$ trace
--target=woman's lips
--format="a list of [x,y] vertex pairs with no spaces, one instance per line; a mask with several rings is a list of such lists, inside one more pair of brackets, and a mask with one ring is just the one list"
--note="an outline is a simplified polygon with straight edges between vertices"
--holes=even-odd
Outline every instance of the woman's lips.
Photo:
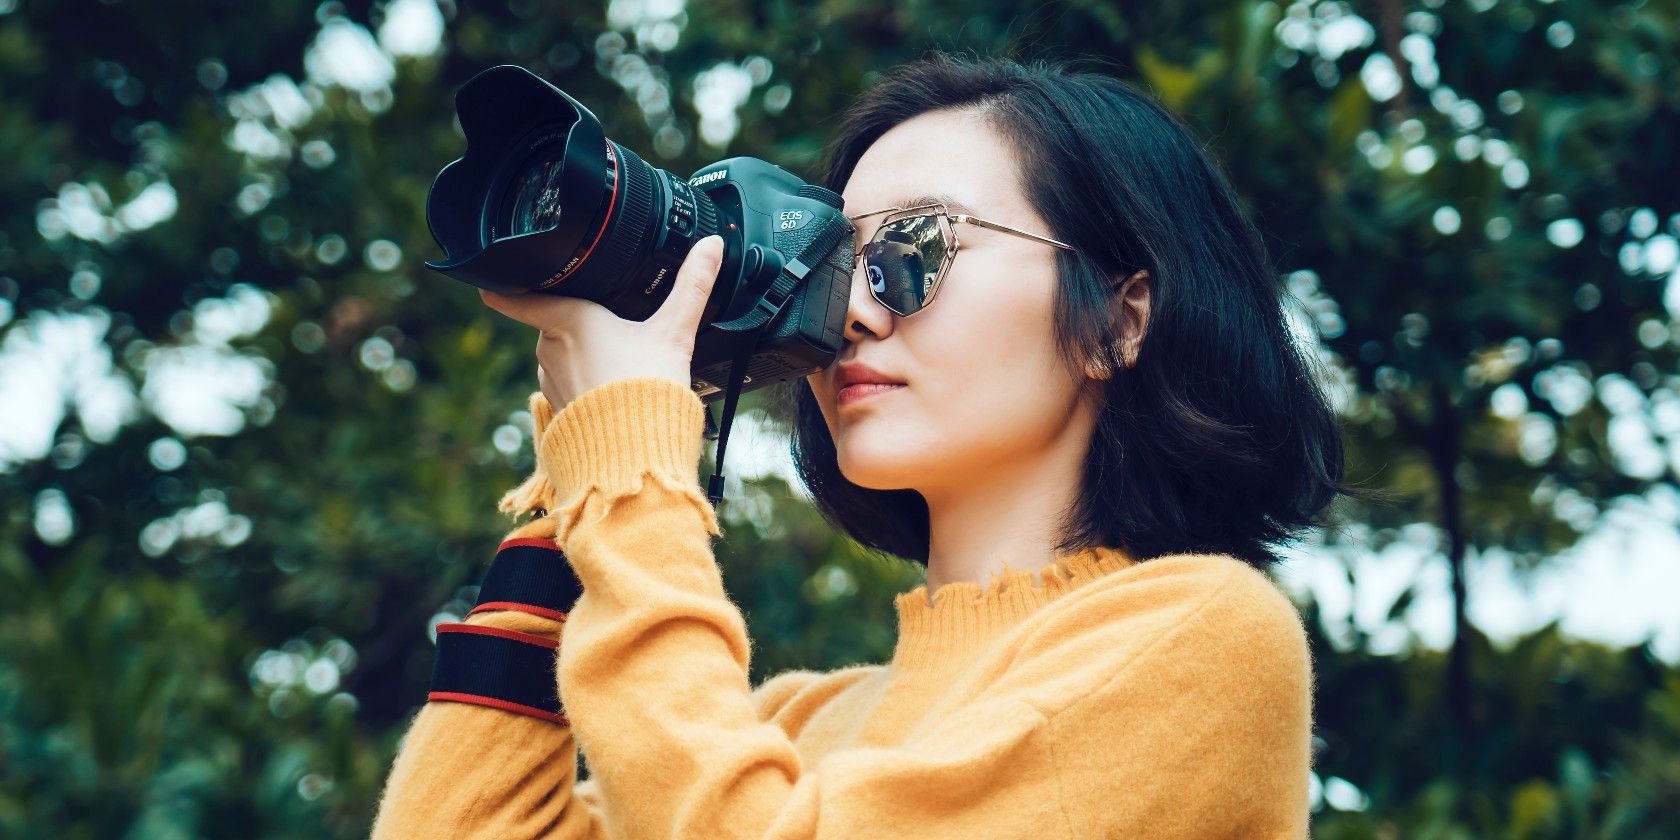
[[837,406],[842,407],[878,394],[902,388],[908,386],[901,384],[865,383],[845,386],[837,394]]

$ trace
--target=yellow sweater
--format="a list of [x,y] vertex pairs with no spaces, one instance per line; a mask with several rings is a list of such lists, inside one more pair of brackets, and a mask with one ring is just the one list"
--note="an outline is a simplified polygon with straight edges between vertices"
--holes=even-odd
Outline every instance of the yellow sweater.
[[[423,705],[405,737],[383,792],[374,838],[1012,838],[1203,837],[1296,838],[1307,836],[1312,673],[1304,628],[1293,605],[1265,574],[1227,555],[1183,553],[1139,562],[1116,548],[1081,551],[1040,572],[1011,570],[984,591],[971,581],[945,585],[929,600],[924,586],[896,596],[899,637],[891,661],[825,672],[792,671],[749,685],[750,644],[741,612],[726,594],[710,543],[722,532],[697,480],[705,410],[698,396],[668,380],[641,377],[593,388],[553,415],[540,393],[532,395],[539,469],[503,502],[504,509],[546,504],[551,513],[515,529],[508,537],[552,537],[565,552],[586,590],[564,623],[519,612],[481,612],[467,621],[559,638],[556,679],[568,726],[477,705],[438,701]],[[586,756],[591,778],[577,783],[577,750]]]

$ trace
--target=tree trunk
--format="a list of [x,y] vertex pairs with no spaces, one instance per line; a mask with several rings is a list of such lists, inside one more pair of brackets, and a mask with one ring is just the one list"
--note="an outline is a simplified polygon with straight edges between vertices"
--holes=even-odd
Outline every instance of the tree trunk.
[[1451,573],[1454,634],[1449,652],[1447,680],[1447,704],[1462,741],[1475,724],[1469,665],[1470,628],[1467,615],[1467,595],[1466,572],[1467,537],[1463,520],[1463,501],[1457,471],[1462,455],[1462,427],[1447,386],[1437,382],[1431,389],[1433,409],[1427,445],[1440,492],[1439,522],[1446,538],[1445,552]]
[[[1439,489],[1438,522],[1446,538],[1445,555],[1450,569],[1453,604],[1453,637],[1448,654],[1446,702],[1461,745],[1465,742],[1477,723],[1471,682],[1469,656],[1470,628],[1467,612],[1468,593],[1465,567],[1469,545],[1463,518],[1463,497],[1457,473],[1462,454],[1462,424],[1452,401],[1449,386],[1437,381],[1428,388],[1433,408],[1427,421],[1421,420],[1391,395],[1387,403],[1403,431],[1426,451]],[[1464,770],[1464,762],[1459,761],[1458,770]]]

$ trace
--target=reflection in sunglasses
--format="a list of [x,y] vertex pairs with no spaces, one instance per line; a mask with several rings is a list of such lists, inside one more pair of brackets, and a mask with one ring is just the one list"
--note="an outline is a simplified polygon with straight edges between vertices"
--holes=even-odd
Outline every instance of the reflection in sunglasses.
[[926,274],[922,252],[912,243],[895,241],[891,238],[881,237],[867,247],[864,260],[872,292],[878,301],[901,316],[918,310],[924,303],[933,278]]
[[938,213],[918,213],[884,220],[860,254],[865,266],[872,294],[883,305],[902,316],[912,314],[924,307],[931,298],[946,260],[947,246],[943,222]]

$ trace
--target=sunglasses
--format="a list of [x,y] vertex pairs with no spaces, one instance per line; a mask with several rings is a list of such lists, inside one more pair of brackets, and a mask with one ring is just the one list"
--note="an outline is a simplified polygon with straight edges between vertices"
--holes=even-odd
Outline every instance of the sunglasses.
[[1070,251],[1076,250],[1071,245],[967,214],[949,212],[944,204],[925,204],[907,208],[890,208],[850,217],[853,222],[877,216],[884,216],[871,238],[853,254],[854,274],[860,261],[865,269],[871,294],[879,303],[899,316],[910,316],[931,305],[961,245],[955,230],[955,224],[970,224],[1027,238]]

